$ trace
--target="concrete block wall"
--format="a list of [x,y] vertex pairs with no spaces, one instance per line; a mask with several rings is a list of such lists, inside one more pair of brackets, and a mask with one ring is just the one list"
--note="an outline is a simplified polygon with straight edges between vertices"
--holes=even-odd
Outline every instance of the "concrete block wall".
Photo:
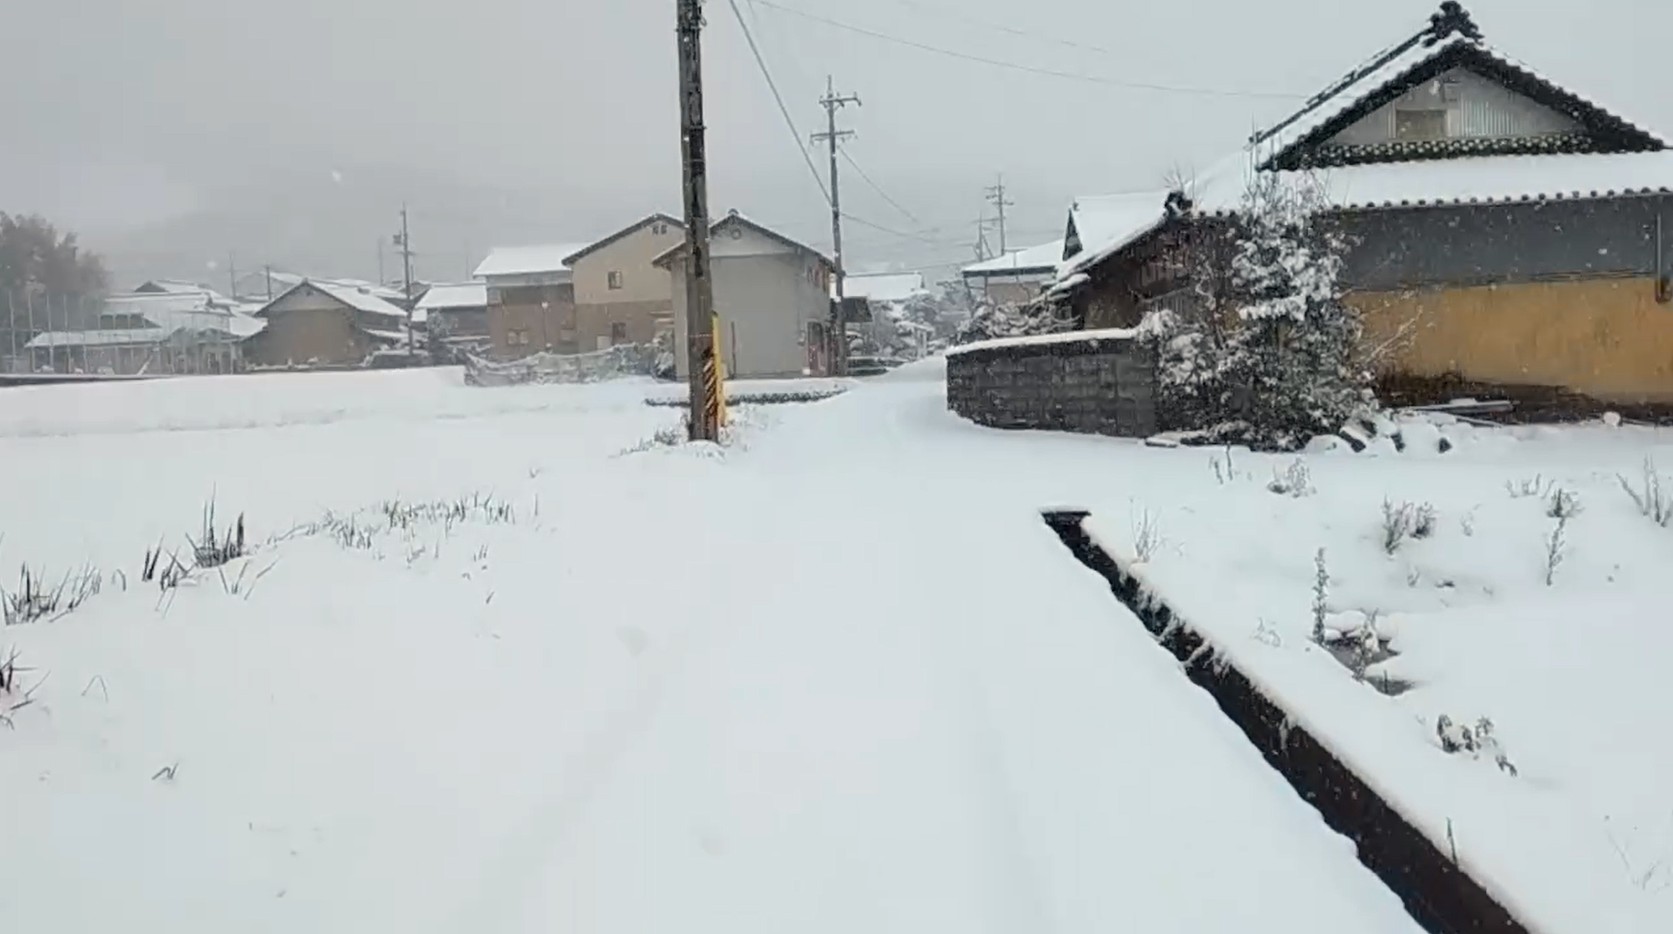
[[1050,339],[1026,338],[1011,342],[988,342],[949,353],[947,361],[947,397],[950,410],[977,423],[995,428],[1052,430],[1142,438],[1157,431],[1155,353],[1150,342],[1126,336],[1085,332],[1088,336],[1053,335]]

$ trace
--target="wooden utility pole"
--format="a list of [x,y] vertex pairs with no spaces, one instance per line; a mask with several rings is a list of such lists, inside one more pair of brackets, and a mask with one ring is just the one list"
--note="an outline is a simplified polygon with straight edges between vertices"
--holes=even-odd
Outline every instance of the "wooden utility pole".
[[689,389],[689,436],[692,441],[715,441],[719,439],[719,386],[712,314],[713,299],[706,175],[706,148],[702,81],[701,32],[704,22],[701,0],[676,0],[684,212],[686,235],[685,280],[686,355]]
[[[267,301],[271,302],[273,298],[272,268],[271,265],[265,265],[264,270],[266,293]],[[239,297],[235,295],[236,300]]]
[[237,291],[236,258],[234,253],[229,253],[228,269],[229,283],[229,296],[236,299]]
[[996,185],[986,189],[987,200],[996,206],[998,214],[997,225],[999,240],[999,254],[1003,257],[1008,251],[1006,228],[1006,207],[1014,206],[1014,202],[1007,200],[1006,195],[1006,188],[1001,175],[997,180]]
[[820,101],[827,114],[827,132],[812,134],[813,142],[828,142],[830,167],[830,192],[836,295],[833,307],[832,323],[834,344],[832,358],[836,375],[847,375],[848,343],[846,328],[845,289],[845,266],[843,254],[838,161],[838,142],[854,135],[852,131],[838,131],[836,124],[836,115],[838,110],[850,103],[863,106],[858,95],[838,95],[834,89],[834,78],[827,77],[827,94]]
[[[413,310],[412,252],[410,248],[410,235],[408,223],[408,209],[404,203],[401,212],[401,232],[394,237],[395,242],[401,249],[403,264],[404,294],[406,301],[406,322],[408,350],[409,358],[415,355],[415,343],[413,325]],[[380,281],[379,288],[385,285]]]

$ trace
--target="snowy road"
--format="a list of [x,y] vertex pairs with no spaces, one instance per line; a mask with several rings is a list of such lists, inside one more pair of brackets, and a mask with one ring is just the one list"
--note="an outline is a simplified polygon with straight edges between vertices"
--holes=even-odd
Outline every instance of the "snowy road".
[[[938,382],[895,378],[815,406],[765,410],[723,458],[683,449],[614,456],[671,414],[642,407],[623,386],[481,392],[441,385],[439,373],[330,376],[330,397],[306,376],[200,382],[223,394],[194,407],[182,381],[114,391],[156,394],[148,403],[79,387],[0,399],[0,456],[28,482],[0,490],[5,562],[133,564],[133,549],[188,530],[208,492],[264,530],[386,499],[492,492],[519,506],[518,523],[399,535],[363,554],[315,537],[278,546],[272,571],[247,599],[208,585],[181,592],[162,616],[153,593],[108,594],[60,622],[7,631],[28,660],[55,673],[1,741],[0,789],[13,805],[11,837],[34,844],[0,851],[0,907],[18,926],[61,930],[196,920],[201,930],[661,931],[800,932],[1413,931],[1400,906],[1129,618],[1039,520],[1071,487],[1030,470],[1026,444],[960,424],[942,412]],[[157,765],[178,759],[179,779],[152,781]],[[680,537],[695,532],[707,547],[693,558]]]

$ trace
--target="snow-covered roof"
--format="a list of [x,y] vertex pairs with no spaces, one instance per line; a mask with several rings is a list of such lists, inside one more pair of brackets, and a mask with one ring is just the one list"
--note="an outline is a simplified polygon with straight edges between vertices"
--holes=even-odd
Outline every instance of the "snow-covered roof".
[[101,329],[81,331],[59,331],[41,332],[24,345],[29,348],[113,346],[160,343],[167,340],[172,332],[161,328],[133,328],[129,329]]
[[402,289],[384,285],[368,280],[352,278],[316,277],[278,270],[253,272],[248,278],[254,277],[263,280],[270,278],[273,285],[279,287],[274,291],[274,296],[306,281],[317,285],[321,284],[362,291],[391,302],[402,300],[406,297]]
[[1665,148],[1665,143],[1640,125],[1626,120],[1487,44],[1467,12],[1456,2],[1447,2],[1420,32],[1381,52],[1306,102],[1300,110],[1250,140],[1266,166],[1268,160],[1276,168],[1297,168],[1304,158],[1293,150],[1304,142],[1318,143],[1370,108],[1386,102],[1416,83],[1431,78],[1456,65],[1493,74],[1497,80],[1576,118],[1592,132],[1610,137],[1616,151],[1639,151]]
[[494,248],[475,270],[473,276],[478,278],[560,272],[568,271],[567,258],[583,251],[593,244],[589,242],[556,243]]
[[408,316],[406,311],[376,295],[369,288],[345,286],[339,283],[322,280],[306,280],[309,284],[330,296],[360,311],[405,322]]
[[847,296],[865,298],[871,302],[904,302],[928,292],[923,275],[919,272],[858,275],[847,275],[844,280],[844,291]]
[[1071,210],[1071,219],[1082,249],[1065,260],[1059,268],[1059,276],[1068,276],[1097,264],[1160,225],[1166,215],[1166,205],[1169,193],[1165,191],[1143,192],[1079,198]]
[[[711,223],[711,237],[728,226],[736,224],[755,231],[768,238],[785,245],[796,251],[809,254],[834,268],[834,263],[822,253],[780,233],[753,221],[735,211],[731,211],[724,217]],[[665,266],[671,263],[674,257],[683,254],[687,244],[683,241],[653,258],[653,265]]]
[[1054,272],[1063,259],[1065,241],[1061,239],[1021,250],[1015,250],[994,258],[963,267],[962,274],[970,278],[987,278],[997,276],[1050,274]]
[[480,281],[473,282],[437,284],[432,286],[416,304],[415,311],[424,311],[463,308],[478,308],[485,307],[487,303],[487,283]]
[[134,290],[134,294],[205,295],[211,303],[221,305],[230,305],[232,301],[223,294],[207,286],[182,280],[164,279],[151,279],[142,284]]
[[240,312],[231,315],[227,322],[228,332],[234,336],[241,339],[253,336],[266,328],[266,321],[250,314]]
[[[1347,166],[1309,171],[1280,172],[1279,177],[1293,184],[1318,184],[1330,206],[1345,210],[1560,200],[1576,200],[1673,193],[1673,151],[1602,154],[1503,155]],[[1194,194],[1197,210],[1214,213],[1236,210],[1246,189],[1247,173],[1226,172],[1207,180]]]

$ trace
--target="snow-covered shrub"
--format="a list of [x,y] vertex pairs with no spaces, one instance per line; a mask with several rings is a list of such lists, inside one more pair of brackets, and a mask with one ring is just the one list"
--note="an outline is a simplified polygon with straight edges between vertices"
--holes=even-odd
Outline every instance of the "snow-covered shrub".
[[1304,460],[1296,458],[1280,473],[1275,467],[1273,480],[1268,484],[1268,490],[1276,494],[1299,498],[1305,497],[1315,492],[1310,480],[1310,472]]
[[1673,482],[1660,475],[1653,458],[1646,458],[1643,465],[1642,488],[1635,488],[1630,480],[1623,475],[1618,476],[1621,487],[1632,500],[1642,515],[1664,528],[1673,523]]
[[1505,754],[1494,733],[1494,726],[1488,718],[1479,718],[1473,726],[1454,722],[1449,716],[1442,714],[1436,720],[1436,731],[1442,750],[1452,754],[1466,754],[1479,758],[1483,755],[1490,755],[1500,769],[1513,776],[1517,775],[1518,771]]
[[992,339],[1058,333],[1074,329],[1076,323],[1064,305],[1058,299],[1042,296],[1024,304],[996,303],[986,302],[979,306],[968,320],[956,331],[952,342],[957,345]]
[[1313,436],[1334,431],[1369,403],[1372,374],[1361,348],[1362,324],[1358,311],[1344,301],[1340,278],[1346,241],[1329,219],[1326,200],[1317,181],[1288,182],[1271,173],[1254,173],[1238,212],[1226,223],[1204,220],[1197,224],[1191,311],[1159,310],[1151,313],[1144,325],[1158,335],[1161,402],[1171,417],[1185,427],[1214,432],[1222,440],[1237,438],[1266,449],[1297,449]]

